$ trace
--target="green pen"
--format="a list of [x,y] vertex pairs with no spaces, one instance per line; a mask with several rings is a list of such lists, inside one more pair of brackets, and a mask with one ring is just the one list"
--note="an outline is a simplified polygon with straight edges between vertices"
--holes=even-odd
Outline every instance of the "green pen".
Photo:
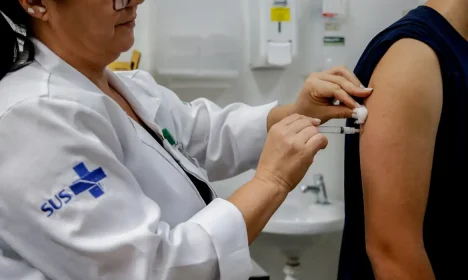
[[170,145],[174,146],[178,143],[177,142],[169,131],[169,130],[165,128],[162,130],[163,136],[163,137],[168,141]]

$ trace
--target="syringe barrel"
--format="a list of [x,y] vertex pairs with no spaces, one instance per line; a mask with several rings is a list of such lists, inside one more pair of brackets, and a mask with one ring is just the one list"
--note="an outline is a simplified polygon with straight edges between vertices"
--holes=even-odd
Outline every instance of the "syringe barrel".
[[320,126],[319,125],[318,130],[320,133],[329,134],[356,134],[360,133],[360,130],[352,127],[348,127],[332,126]]

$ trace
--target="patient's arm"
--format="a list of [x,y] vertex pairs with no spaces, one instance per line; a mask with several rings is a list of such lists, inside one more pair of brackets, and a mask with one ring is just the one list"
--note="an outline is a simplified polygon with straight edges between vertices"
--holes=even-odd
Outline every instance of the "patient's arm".
[[365,208],[366,249],[372,264],[376,279],[409,280],[435,279],[423,242],[423,225],[429,189],[435,141],[442,108],[442,80],[437,56],[429,47],[419,41],[405,39],[399,41],[389,50],[373,73],[370,85],[375,91],[365,104],[369,110],[369,117],[363,128],[360,144],[360,152]]

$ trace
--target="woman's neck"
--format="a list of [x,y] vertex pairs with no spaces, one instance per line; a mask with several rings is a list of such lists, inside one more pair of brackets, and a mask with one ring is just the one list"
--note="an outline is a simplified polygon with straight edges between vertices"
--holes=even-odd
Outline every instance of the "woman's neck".
[[468,40],[468,1],[464,0],[429,0],[426,5],[436,10],[449,21],[454,28],[466,39]]
[[[71,43],[64,45],[65,40],[60,41],[54,40],[49,40],[47,35],[37,31],[36,37],[57,55],[66,62],[86,77],[100,89],[104,92],[108,92],[110,89],[106,72],[106,68],[107,64],[103,62],[106,59],[97,54],[94,55],[90,53],[85,49],[79,46],[74,45]],[[92,57],[98,57],[93,61]]]

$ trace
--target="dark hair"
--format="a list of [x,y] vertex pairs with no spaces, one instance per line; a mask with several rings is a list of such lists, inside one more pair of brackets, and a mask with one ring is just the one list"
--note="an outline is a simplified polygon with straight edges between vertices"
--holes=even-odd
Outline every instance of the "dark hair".
[[0,0],[0,33],[2,37],[0,47],[0,81],[9,73],[17,70],[29,64],[34,60],[35,52],[34,46],[30,38],[31,38],[33,32],[32,29],[30,16],[28,14],[20,4],[18,0]]

